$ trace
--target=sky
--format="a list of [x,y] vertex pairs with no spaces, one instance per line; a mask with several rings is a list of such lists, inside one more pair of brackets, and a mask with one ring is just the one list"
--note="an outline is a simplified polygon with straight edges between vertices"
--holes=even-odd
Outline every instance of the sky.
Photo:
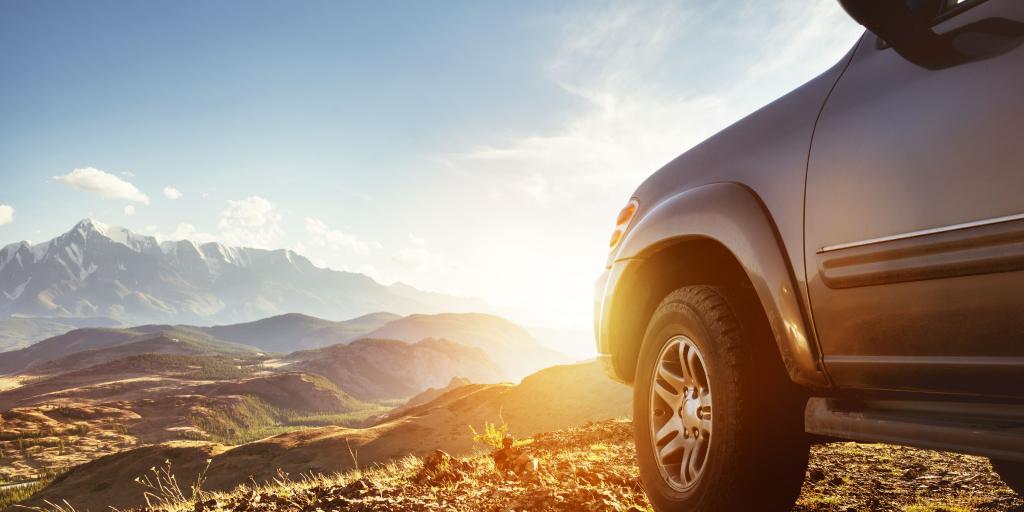
[[594,282],[603,267],[614,217],[643,178],[693,145],[829,68],[849,50],[861,32],[833,0],[743,1],[588,1],[447,2],[245,1],[62,2],[0,0],[0,243],[48,240],[86,216],[163,239],[214,240],[233,245],[294,249],[321,266],[364,273],[386,284],[399,281],[429,290],[483,298],[526,323],[578,330],[590,328]]

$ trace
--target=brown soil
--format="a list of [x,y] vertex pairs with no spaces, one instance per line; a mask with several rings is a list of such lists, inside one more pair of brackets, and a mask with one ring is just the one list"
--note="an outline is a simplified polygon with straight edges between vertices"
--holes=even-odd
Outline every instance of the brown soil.
[[[203,493],[193,502],[137,510],[258,511],[342,510],[351,511],[412,511],[435,510],[478,511],[555,511],[610,510],[637,512],[650,510],[638,478],[629,421],[611,420],[537,435],[516,447],[519,464],[497,464],[490,454],[462,457],[433,452],[424,462],[410,457],[361,471],[314,477],[279,472],[276,480],[262,486],[243,485],[228,493]],[[1016,496],[996,477],[986,459],[893,446],[840,443],[815,447],[803,491],[794,512],[858,511],[943,512],[996,511],[1024,512],[1024,500]],[[185,489],[193,481],[205,457],[217,458],[218,448],[197,446],[172,449],[146,448],[183,465],[179,480]],[[120,480],[133,478],[126,471],[118,471],[113,477]]]
[[991,464],[985,458],[881,444],[834,443],[816,446],[813,450],[800,501],[794,511],[803,512],[866,510],[883,512],[900,511],[926,512],[1007,511],[1024,512],[1024,499],[1015,495],[992,470]]

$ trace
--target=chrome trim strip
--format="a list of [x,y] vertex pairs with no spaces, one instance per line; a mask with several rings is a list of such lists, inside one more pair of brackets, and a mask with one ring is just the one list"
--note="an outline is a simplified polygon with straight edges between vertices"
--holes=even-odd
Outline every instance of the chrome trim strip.
[[1024,213],[986,219],[921,230],[846,243],[827,246],[821,248],[816,251],[818,254],[845,249],[891,241],[899,240],[971,228],[1020,220],[1024,220]]
[[824,364],[828,365],[897,365],[921,367],[926,366],[963,367],[1006,368],[1024,368],[1024,357],[959,356],[900,356],[878,355],[833,355],[822,357]]

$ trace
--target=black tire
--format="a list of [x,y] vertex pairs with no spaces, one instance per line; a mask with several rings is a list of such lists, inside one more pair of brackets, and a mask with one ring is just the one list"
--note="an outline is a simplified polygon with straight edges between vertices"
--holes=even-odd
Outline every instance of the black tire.
[[1019,495],[1024,497],[1024,463],[992,459],[991,463],[996,472],[1007,486],[1014,490]]
[[[670,293],[658,306],[649,323],[639,356],[634,387],[634,432],[641,478],[654,509],[661,512],[678,511],[696,512],[756,510],[761,511],[790,510],[799,495],[808,461],[809,444],[803,430],[803,408],[806,402],[806,392],[788,380],[765,325],[741,325],[739,312],[753,306],[725,289],[708,286],[688,286]],[[683,425],[684,407],[680,407],[678,415],[666,420],[665,413],[677,414],[665,401],[652,402],[652,382],[664,383],[664,373],[655,374],[675,349],[666,344],[685,340],[689,351],[694,347],[706,369],[704,378],[714,397],[713,409],[708,405],[708,434],[700,471],[686,487],[670,480],[676,477],[656,453],[652,420],[656,415],[661,425],[680,417],[678,424]],[[690,401],[690,387],[679,395]],[[680,360],[691,361],[681,349]],[[695,398],[699,393],[696,385],[691,392]]]

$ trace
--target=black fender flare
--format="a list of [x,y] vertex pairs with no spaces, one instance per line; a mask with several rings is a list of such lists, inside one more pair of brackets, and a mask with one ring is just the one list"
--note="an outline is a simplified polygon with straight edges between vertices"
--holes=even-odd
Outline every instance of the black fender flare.
[[744,270],[762,305],[786,369],[792,380],[800,384],[817,387],[829,387],[829,380],[821,364],[820,351],[801,302],[801,294],[776,227],[763,203],[751,189],[738,183],[723,182],[700,186],[668,197],[642,212],[620,244],[614,261],[643,259],[663,248],[687,239],[704,238],[716,241],[729,250]]

